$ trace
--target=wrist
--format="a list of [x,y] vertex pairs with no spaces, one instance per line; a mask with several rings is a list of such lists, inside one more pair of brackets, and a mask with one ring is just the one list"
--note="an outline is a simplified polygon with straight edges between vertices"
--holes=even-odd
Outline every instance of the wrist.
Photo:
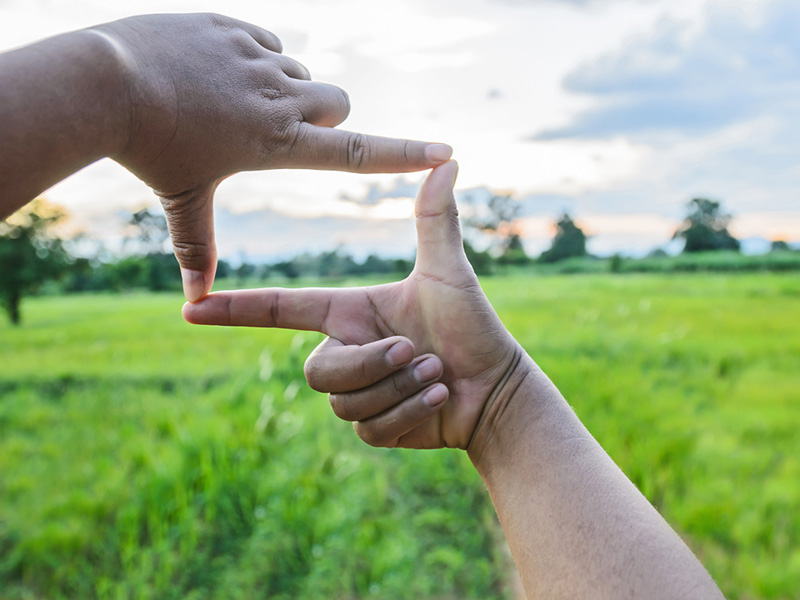
[[104,116],[104,138],[100,143],[104,156],[114,158],[124,153],[130,144],[130,140],[133,123],[132,103],[130,91],[131,62],[126,50],[117,38],[105,30],[103,25],[76,32],[72,35],[79,36],[90,52],[95,64],[93,84],[101,91],[106,110]]
[[514,455],[537,442],[537,429],[548,415],[561,414],[566,404],[559,392],[545,374],[519,345],[514,359],[506,372],[487,401],[467,449],[468,454],[473,464],[484,479],[514,463]]
[[489,395],[484,406],[466,449],[469,456],[474,465],[481,471],[480,465],[484,462],[484,458],[497,443],[499,438],[505,438],[506,429],[504,424],[517,404],[524,401],[521,397],[520,389],[531,374],[537,367],[526,353],[520,346],[516,345],[511,361],[499,381]]

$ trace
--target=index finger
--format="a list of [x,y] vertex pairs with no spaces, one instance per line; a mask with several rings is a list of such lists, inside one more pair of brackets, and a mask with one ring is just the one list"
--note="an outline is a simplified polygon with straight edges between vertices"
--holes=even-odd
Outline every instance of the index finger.
[[213,293],[194,303],[186,303],[182,309],[182,315],[187,322],[195,324],[260,327],[270,327],[325,332],[325,323],[334,293],[341,290],[318,288],[286,289],[282,288],[265,288],[260,289],[217,292]]
[[347,171],[361,173],[396,173],[417,171],[434,167],[450,159],[452,155],[452,148],[445,144],[409,140],[367,135],[343,130],[316,126],[306,122],[299,124],[300,129],[290,157],[291,168],[302,168]]

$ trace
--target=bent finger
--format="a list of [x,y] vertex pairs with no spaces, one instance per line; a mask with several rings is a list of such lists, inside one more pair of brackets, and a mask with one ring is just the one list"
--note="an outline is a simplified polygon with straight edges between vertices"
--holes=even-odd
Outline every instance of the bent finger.
[[296,60],[284,55],[276,54],[270,54],[269,60],[276,63],[280,68],[283,73],[292,79],[300,81],[307,81],[311,79],[310,73],[306,67]]
[[347,345],[334,338],[327,338],[309,356],[304,366],[304,371],[308,384],[315,390],[326,393],[338,394],[369,387],[384,379],[411,362],[414,358],[414,345],[409,339],[401,336],[395,336],[362,345]]
[[227,17],[231,22],[236,24],[241,29],[251,36],[257,43],[266,49],[279,54],[283,52],[283,46],[281,41],[277,35],[269,31],[250,23],[233,18]]
[[216,184],[212,184],[198,191],[192,191],[176,196],[160,198],[165,214],[175,256],[180,266],[185,297],[190,302],[194,302],[208,294],[212,286],[216,269],[217,257],[214,235],[213,197]]
[[452,148],[448,145],[367,135],[326,127],[320,127],[307,123],[300,123],[296,139],[289,158],[291,168],[302,168],[345,171],[361,173],[395,173],[417,171],[434,167],[448,160],[452,154]]
[[444,405],[449,395],[449,389],[442,383],[436,383],[419,393],[376,416],[369,419],[354,423],[354,428],[358,436],[367,444],[378,447],[396,447],[401,438],[433,417]]
[[296,101],[304,121],[312,125],[329,128],[337,126],[346,119],[350,111],[350,102],[347,93],[342,89],[336,86],[317,82],[305,81],[296,81],[295,86],[297,93]]
[[341,419],[351,421],[362,421],[373,417],[391,408],[418,393],[439,379],[443,372],[443,365],[437,356],[428,354],[416,358],[407,366],[364,388],[340,393],[332,393],[329,398],[334,413]]

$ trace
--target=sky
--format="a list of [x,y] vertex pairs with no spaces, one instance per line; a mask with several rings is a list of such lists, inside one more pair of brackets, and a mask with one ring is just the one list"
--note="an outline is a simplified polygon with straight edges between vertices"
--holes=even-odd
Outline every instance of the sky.
[[[693,196],[717,199],[734,217],[730,229],[737,238],[800,241],[800,4],[793,0],[374,0],[244,0],[208,1],[0,0],[0,50],[17,47],[57,33],[142,13],[212,11],[249,21],[275,32],[283,41],[284,53],[302,62],[316,79],[345,88],[351,98],[351,115],[341,127],[366,133],[450,143],[460,166],[457,197],[468,214],[467,198],[480,199],[493,193],[510,194],[519,202],[524,243],[532,255],[549,247],[554,220],[567,210],[590,236],[590,252],[640,255],[668,243]],[[409,256],[414,246],[413,197],[425,174],[379,175],[298,171],[266,171],[236,175],[222,183],[216,197],[217,241],[221,257],[267,260],[341,245],[359,257],[374,251],[387,256]],[[158,204],[148,188],[115,162],[103,159],[46,192],[47,198],[66,207],[73,216],[73,228],[114,248],[130,212]],[[745,245],[750,252],[765,247],[755,239]]]

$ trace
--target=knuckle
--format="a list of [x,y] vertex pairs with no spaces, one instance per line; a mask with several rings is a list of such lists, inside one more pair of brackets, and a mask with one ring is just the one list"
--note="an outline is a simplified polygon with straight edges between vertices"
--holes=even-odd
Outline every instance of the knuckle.
[[212,251],[210,243],[186,241],[179,239],[172,239],[173,251],[177,259],[183,262],[191,262],[200,259],[206,258]]
[[201,17],[207,19],[210,25],[215,28],[226,29],[230,28],[230,20],[226,17],[218,13],[210,12],[202,13]]
[[320,370],[315,360],[315,356],[313,353],[306,361],[304,365],[304,374],[306,381],[310,387],[316,391],[321,392],[323,391],[320,379]]
[[346,138],[346,165],[349,170],[357,171],[370,162],[372,153],[372,147],[368,137],[366,135],[357,133],[351,133]]
[[339,92],[340,96],[341,107],[341,111],[345,118],[349,114],[351,109],[351,105],[348,93],[342,88],[336,87]]
[[346,421],[355,421],[356,419],[353,413],[351,405],[346,395],[338,394],[329,394],[329,401],[334,414],[339,418]]
[[376,431],[374,427],[365,426],[358,422],[354,423],[355,430],[360,439],[367,444],[373,447],[382,447],[386,444],[383,439]]

